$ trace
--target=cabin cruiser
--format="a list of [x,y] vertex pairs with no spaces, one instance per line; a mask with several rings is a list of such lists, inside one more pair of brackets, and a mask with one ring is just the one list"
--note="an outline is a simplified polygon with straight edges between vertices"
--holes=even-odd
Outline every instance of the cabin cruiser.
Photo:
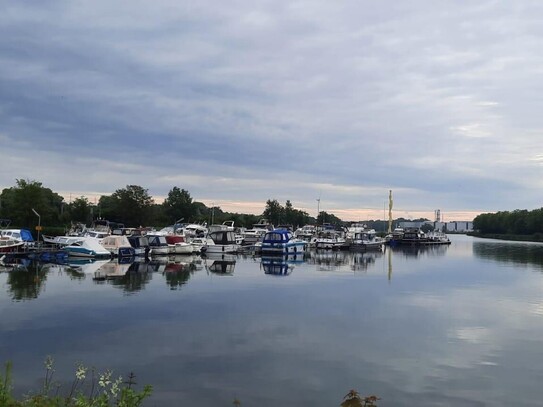
[[170,247],[167,242],[165,236],[161,235],[152,235],[148,234],[147,236],[149,241],[150,253],[153,255],[167,255],[171,253]]
[[130,243],[126,236],[118,235],[111,235],[106,237],[101,240],[101,245],[106,249],[110,251],[113,256],[124,257],[131,257],[135,256],[135,250]]
[[360,232],[355,232],[351,244],[351,248],[354,250],[382,250],[383,245],[385,244],[385,240],[381,237],[377,237],[375,229],[366,229]]
[[206,241],[206,246],[202,248],[202,251],[206,253],[236,253],[240,250],[240,246],[236,242],[235,234],[233,231],[223,230],[219,230],[212,232],[208,233]]
[[261,252],[271,254],[281,254],[304,253],[308,244],[306,241],[297,238],[293,236],[292,232],[285,229],[276,229],[265,234],[262,241]]
[[253,225],[252,229],[248,229],[244,231],[243,238],[243,245],[253,245],[260,241],[268,231],[270,231],[274,229],[273,225],[269,223],[266,219],[262,219],[257,223]]
[[345,237],[343,237],[341,232],[334,230],[327,230],[321,233],[315,238],[315,249],[334,250],[340,250],[348,247]]

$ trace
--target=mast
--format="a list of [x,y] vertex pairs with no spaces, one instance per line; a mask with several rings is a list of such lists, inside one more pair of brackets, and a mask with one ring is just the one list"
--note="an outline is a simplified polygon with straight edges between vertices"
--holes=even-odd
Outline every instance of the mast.
[[386,233],[392,233],[392,213],[393,203],[392,194],[392,190],[389,190],[389,211],[388,228],[388,232]]

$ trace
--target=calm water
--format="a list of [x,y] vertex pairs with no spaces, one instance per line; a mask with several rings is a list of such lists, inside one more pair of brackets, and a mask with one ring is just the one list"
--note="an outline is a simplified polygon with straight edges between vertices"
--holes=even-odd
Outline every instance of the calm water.
[[145,406],[195,405],[200,406],[231,405],[235,397],[248,406],[338,406],[349,389],[382,397],[379,406],[492,405],[541,406],[543,390],[543,245],[506,242],[452,236],[450,247],[402,250],[397,249],[375,254],[317,253],[286,263],[246,256],[219,261],[179,257],[176,262],[125,265],[111,264],[101,266],[100,273],[119,274],[119,278],[103,280],[92,279],[99,264],[73,267],[45,266],[41,270],[0,272],[0,361],[13,360],[16,392],[40,388],[45,356],[54,356],[57,380],[71,381],[77,361],[122,375],[134,370],[139,384],[152,384],[155,390]]

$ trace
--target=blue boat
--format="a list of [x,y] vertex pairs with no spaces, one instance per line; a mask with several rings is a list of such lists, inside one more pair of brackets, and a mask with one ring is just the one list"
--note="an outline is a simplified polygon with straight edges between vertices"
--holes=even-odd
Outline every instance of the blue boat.
[[285,229],[276,229],[266,233],[263,238],[261,250],[263,254],[285,254],[304,253],[308,243],[301,239],[294,237],[292,233]]

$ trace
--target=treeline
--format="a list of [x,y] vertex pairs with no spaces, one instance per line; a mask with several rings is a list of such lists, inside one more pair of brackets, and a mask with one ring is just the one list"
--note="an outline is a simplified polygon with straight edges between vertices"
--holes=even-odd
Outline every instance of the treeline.
[[543,240],[543,208],[530,211],[526,210],[502,211],[495,213],[487,213],[478,215],[473,222],[474,228],[479,234],[486,235],[516,235],[533,236],[538,240]]
[[220,207],[208,207],[200,202],[195,202],[188,191],[175,186],[171,189],[163,203],[157,204],[145,188],[137,185],[131,185],[118,189],[112,195],[104,195],[96,202],[91,202],[84,196],[78,197],[67,203],[62,196],[37,181],[18,179],[13,187],[3,189],[0,195],[0,218],[10,219],[12,227],[24,227],[33,229],[38,223],[38,218],[34,211],[39,214],[41,225],[47,227],[67,227],[72,223],[83,223],[89,226],[98,218],[121,223],[128,227],[148,226],[161,227],[175,223],[176,221],[188,223],[221,223],[227,220],[233,220],[236,226],[250,227],[264,217],[275,225],[288,224],[295,227],[310,224],[328,222],[339,226],[343,224],[342,220],[322,210],[317,220],[304,211],[296,209],[288,199],[283,207],[276,199],[266,201],[265,211],[260,215],[224,212]]

